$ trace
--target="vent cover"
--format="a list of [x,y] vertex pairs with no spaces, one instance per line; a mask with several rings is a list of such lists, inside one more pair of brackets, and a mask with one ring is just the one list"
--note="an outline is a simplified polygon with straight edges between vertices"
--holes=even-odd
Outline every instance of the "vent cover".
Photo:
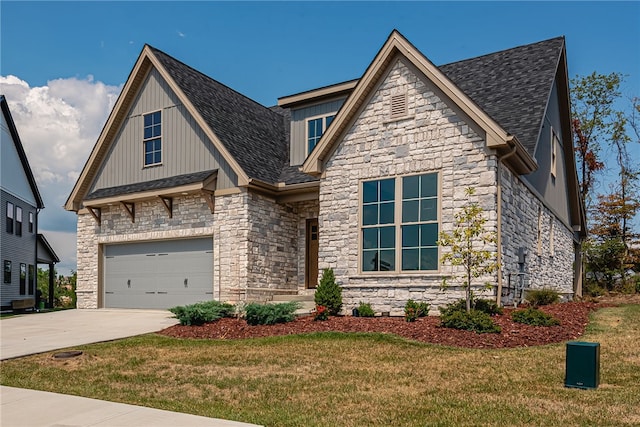
[[391,102],[391,111],[390,115],[391,119],[393,119],[406,116],[408,114],[407,109],[407,93],[392,95]]

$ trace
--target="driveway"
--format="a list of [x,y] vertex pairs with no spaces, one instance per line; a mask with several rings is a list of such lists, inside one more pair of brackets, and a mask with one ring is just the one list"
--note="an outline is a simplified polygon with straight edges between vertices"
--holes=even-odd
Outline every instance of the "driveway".
[[1,335],[0,346],[0,360],[8,359],[86,344],[114,340],[158,331],[178,323],[171,313],[165,310],[91,309],[75,309],[43,313],[32,313],[1,319],[0,324]]

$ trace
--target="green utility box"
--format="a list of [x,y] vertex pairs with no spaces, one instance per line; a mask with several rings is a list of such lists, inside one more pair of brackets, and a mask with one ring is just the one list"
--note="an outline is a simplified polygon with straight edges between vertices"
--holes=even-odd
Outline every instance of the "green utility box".
[[588,342],[568,342],[566,345],[566,365],[565,386],[568,387],[586,389],[593,389],[597,388],[599,384],[600,368],[600,344]]

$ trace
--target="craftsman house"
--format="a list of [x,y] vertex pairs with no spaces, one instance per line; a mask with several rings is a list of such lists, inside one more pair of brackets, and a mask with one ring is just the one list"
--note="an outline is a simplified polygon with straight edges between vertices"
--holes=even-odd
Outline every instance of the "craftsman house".
[[34,308],[36,301],[37,264],[49,264],[51,305],[53,302],[53,266],[59,259],[43,235],[38,233],[38,214],[44,205],[7,102],[4,95],[0,95],[1,120],[0,133],[1,152],[0,157],[0,204],[2,223],[0,246],[0,258],[3,270],[3,279],[0,288],[0,306],[1,310]]
[[494,298],[506,300],[520,287],[553,287],[569,298],[580,291],[579,243],[584,234],[584,217],[579,196],[571,138],[565,38],[552,39],[438,67],[432,63],[397,31],[393,31],[361,78],[280,98],[276,107],[266,108],[151,46],[145,45],[65,206],[78,214],[78,307],[168,307],[209,299],[226,301],[269,300],[275,295],[313,292],[321,269],[332,267],[342,288],[346,310],[365,300],[377,310],[398,314],[408,298],[426,300],[437,306],[460,297],[460,289],[440,290],[442,278],[452,272],[438,261],[444,249],[436,244],[439,231],[451,229],[454,215],[467,201],[465,187],[475,187],[477,200],[487,213],[487,227],[499,235],[495,251],[502,267],[492,280]]

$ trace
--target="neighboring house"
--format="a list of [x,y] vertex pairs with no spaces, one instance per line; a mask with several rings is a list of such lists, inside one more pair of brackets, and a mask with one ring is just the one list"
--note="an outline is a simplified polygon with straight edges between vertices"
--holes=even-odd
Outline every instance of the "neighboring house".
[[0,250],[0,258],[3,270],[3,279],[0,288],[0,305],[3,310],[13,308],[33,308],[36,300],[37,268],[38,263],[46,263],[51,266],[59,260],[42,234],[38,234],[38,214],[44,205],[4,95],[0,95],[0,106],[2,111],[0,135],[1,155],[0,199],[2,223]]
[[477,200],[487,213],[487,229],[498,231],[499,241],[494,249],[503,268],[493,277],[495,297],[507,300],[520,280],[525,287],[553,287],[569,298],[581,292],[579,244],[584,234],[584,217],[578,189],[571,136],[568,86],[564,38],[557,38],[438,67],[431,62],[395,30],[359,79],[280,98],[276,107],[266,108],[149,45],[145,46],[65,206],[78,214],[78,307],[167,307],[208,299],[228,301],[269,299],[275,295],[313,292],[322,268],[332,268],[342,288],[346,311],[361,301],[370,302],[376,311],[399,314],[408,298],[426,300],[437,306],[461,297],[460,289],[440,290],[442,278],[451,271],[438,262],[443,249],[435,244],[440,231],[452,228],[454,214],[467,202],[465,187],[475,187]]

